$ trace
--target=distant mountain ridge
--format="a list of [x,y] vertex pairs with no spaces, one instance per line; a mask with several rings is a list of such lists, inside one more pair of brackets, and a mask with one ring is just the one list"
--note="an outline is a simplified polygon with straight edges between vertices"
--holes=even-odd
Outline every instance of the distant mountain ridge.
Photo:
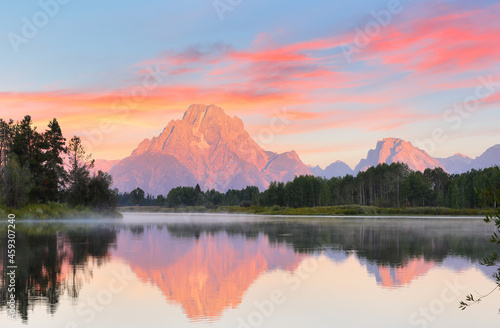
[[434,158],[424,151],[415,147],[409,142],[399,138],[386,138],[378,141],[376,147],[368,151],[366,158],[360,160],[354,169],[340,160],[329,165],[324,169],[318,166],[306,166],[300,159],[298,154],[293,150],[279,154],[262,149],[245,130],[243,123],[238,117],[230,117],[218,106],[191,105],[180,120],[171,120],[160,135],[142,141],[127,159],[116,161],[96,160],[96,170],[108,171],[113,177],[115,186],[121,191],[130,191],[138,187],[152,194],[166,194],[173,188],[180,186],[194,186],[198,183],[203,190],[213,189],[224,192],[230,189],[241,189],[251,185],[256,186],[261,190],[266,189],[271,181],[287,182],[300,175],[314,175],[327,178],[355,175],[359,172],[382,163],[404,162],[413,170],[423,171],[427,168],[441,168],[451,174],[463,173],[473,168],[478,169],[500,165],[500,145],[493,146],[474,159],[458,153],[448,158]]
[[318,166],[314,167],[310,167],[311,172],[315,175],[329,179],[333,177],[343,177],[347,175],[354,175],[354,170],[350,168],[347,164],[341,161],[337,161],[327,166],[324,170],[320,167]]
[[482,169],[497,165],[500,166],[500,144],[498,144],[489,148],[481,155],[473,159],[467,156],[460,154],[456,154],[450,157],[446,158],[438,158],[439,161],[447,168],[450,173],[455,174],[460,174],[471,170],[472,169]]
[[487,149],[484,153],[474,159],[465,155],[458,153],[447,158],[434,158],[424,151],[413,146],[410,142],[397,138],[386,138],[377,142],[376,148],[369,151],[366,158],[361,160],[353,170],[346,163],[339,161],[332,163],[323,170],[318,166],[308,166],[314,175],[327,178],[336,177],[342,177],[348,174],[355,175],[360,171],[364,171],[370,167],[383,163],[389,164],[399,162],[406,163],[412,170],[419,171],[423,171],[428,168],[432,169],[439,167],[451,174],[459,174],[464,173],[473,169],[484,169],[496,165],[500,165],[500,144]]
[[109,172],[113,177],[115,186],[121,191],[129,191],[137,187],[153,194],[167,194],[170,189],[179,186],[194,186],[198,183],[203,190],[213,189],[224,192],[229,189],[241,189],[249,185],[256,186],[262,190],[266,189],[271,181],[288,181],[299,175],[312,174],[294,150],[280,154],[267,152],[258,145],[245,130],[243,123],[238,117],[230,117],[218,106],[192,105],[185,113],[182,120],[171,120],[159,136],[143,140],[131,155],[113,166]]
[[424,171],[427,167],[432,169],[440,167],[444,169],[443,165],[437,160],[433,158],[426,152],[415,147],[411,143],[398,138],[385,138],[377,143],[376,148],[369,151],[366,159],[361,160],[354,170],[356,172],[363,171],[373,166],[384,163],[390,164],[399,162],[406,163],[412,171]]
[[459,174],[467,171],[471,169],[472,165],[473,159],[463,154],[458,153],[454,155],[447,158],[436,158],[446,169],[450,174]]

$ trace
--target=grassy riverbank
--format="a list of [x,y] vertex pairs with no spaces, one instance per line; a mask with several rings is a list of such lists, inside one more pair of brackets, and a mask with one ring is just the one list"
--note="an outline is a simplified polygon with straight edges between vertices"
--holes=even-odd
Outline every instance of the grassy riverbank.
[[487,209],[455,209],[439,207],[418,207],[396,208],[385,208],[369,206],[349,205],[341,206],[315,207],[292,208],[275,206],[271,207],[253,206],[248,207],[232,206],[222,206],[211,209],[201,206],[197,206],[178,208],[170,208],[153,206],[123,207],[116,208],[120,212],[142,212],[165,213],[230,213],[251,214],[274,215],[369,215],[424,215],[457,216],[483,216],[491,211]]
[[14,209],[6,207],[0,207],[0,217],[6,218],[10,214],[16,215],[16,219],[55,219],[96,218],[120,218],[123,216],[117,211],[96,211],[88,207],[80,206],[72,207],[63,203],[50,203],[46,204],[33,204],[25,206],[19,209]]

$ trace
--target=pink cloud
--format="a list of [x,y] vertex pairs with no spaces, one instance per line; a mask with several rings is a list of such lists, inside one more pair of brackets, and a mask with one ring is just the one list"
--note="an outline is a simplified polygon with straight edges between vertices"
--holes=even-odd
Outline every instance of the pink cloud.
[[489,105],[499,105],[500,103],[500,91],[498,91],[482,99],[481,102],[482,102]]
[[[273,108],[288,108],[287,119],[291,122],[283,134],[295,134],[327,129],[355,128],[365,131],[388,131],[434,117],[430,114],[414,110],[405,100],[427,93],[473,87],[479,83],[469,76],[454,78],[457,74],[490,68],[497,64],[500,44],[496,41],[500,35],[500,4],[479,10],[465,11],[454,5],[442,5],[431,7],[419,7],[423,14],[416,16],[400,16],[362,51],[359,58],[361,68],[346,63],[339,46],[350,37],[350,33],[283,44],[266,33],[259,34],[247,49],[237,49],[227,44],[193,45],[180,51],[168,50],[149,60],[138,63],[134,83],[139,86],[137,78],[147,73],[147,66],[158,67],[164,74],[162,84],[144,93],[136,100],[131,94],[131,87],[99,92],[56,91],[48,92],[0,93],[0,104],[11,113],[31,114],[43,124],[55,115],[76,131],[81,126],[96,126],[102,120],[157,128],[169,120],[178,116],[193,103],[217,104],[228,112],[240,115],[256,114],[264,118],[261,124],[265,126]],[[126,117],[114,111],[112,106],[118,101],[130,104]],[[392,76],[403,72],[413,73],[399,80],[391,80]],[[483,101],[498,104],[500,97],[498,93]]]
[[431,72],[438,73],[446,72],[456,74],[472,70],[483,69],[497,63],[500,49],[500,43],[496,42],[500,35],[500,6],[493,5],[480,10],[464,11],[454,4],[437,6],[426,4],[414,9],[423,11],[424,15],[412,16],[406,15],[410,19],[398,21],[385,28],[381,36],[376,38],[362,51],[366,59],[380,59],[384,64],[395,65],[419,73]]

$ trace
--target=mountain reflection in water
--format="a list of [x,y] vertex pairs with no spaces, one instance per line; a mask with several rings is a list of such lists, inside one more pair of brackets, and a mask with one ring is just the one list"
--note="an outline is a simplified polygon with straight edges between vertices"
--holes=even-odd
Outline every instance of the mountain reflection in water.
[[[43,225],[27,224],[18,226],[16,250],[18,262],[16,303],[19,316],[28,324],[30,310],[44,304],[52,315],[57,311],[62,294],[77,301],[83,284],[92,282],[94,270],[118,258],[129,266],[139,280],[160,290],[166,302],[181,306],[187,318],[194,321],[215,320],[223,316],[225,310],[238,308],[250,287],[265,273],[280,270],[293,274],[304,259],[323,256],[335,263],[341,263],[355,256],[381,288],[397,289],[409,285],[436,267],[446,267],[458,272],[474,265],[489,277],[493,271],[476,264],[479,259],[490,254],[492,247],[485,236],[489,232],[486,225],[472,221],[457,222],[450,220],[439,221],[435,220],[351,220],[330,222],[282,220],[235,223],[172,223],[129,225],[112,224],[104,225]],[[2,233],[0,239],[0,259],[3,264],[0,268],[0,311],[6,307],[6,271],[7,263],[6,234]]]

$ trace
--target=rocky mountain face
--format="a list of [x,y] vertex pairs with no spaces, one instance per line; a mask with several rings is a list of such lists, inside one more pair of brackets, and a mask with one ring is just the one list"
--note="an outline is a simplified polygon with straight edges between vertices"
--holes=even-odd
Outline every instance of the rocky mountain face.
[[158,154],[153,153],[141,156],[131,156],[126,158],[112,168],[109,173],[113,176],[114,184],[120,191],[130,191],[138,187],[151,194],[160,194],[166,191],[179,186],[195,186],[197,181],[194,175],[173,156],[166,154]]
[[265,189],[271,181],[290,181],[297,175],[312,174],[294,151],[281,154],[267,152],[258,145],[245,130],[241,119],[227,116],[222,109],[216,106],[192,105],[185,113],[181,120],[171,120],[159,136],[143,140],[130,156],[113,166],[109,172],[113,176],[116,187],[121,191],[128,191],[139,187],[152,194],[167,194],[170,189],[179,186],[193,186],[198,183],[203,190],[213,189],[224,192],[229,189],[240,189],[250,185]]
[[311,171],[307,167],[300,159],[297,153],[293,149],[292,151],[279,154],[268,152],[268,162],[265,167],[263,171],[265,175],[266,180],[270,182],[273,181],[290,181],[294,179],[296,175],[312,175]]
[[412,171],[423,171],[427,168],[433,169],[439,167],[444,169],[444,166],[437,160],[424,151],[414,147],[411,143],[398,138],[385,138],[377,143],[376,148],[369,151],[366,159],[362,159],[355,169],[354,168],[355,173],[366,170],[370,167],[385,163],[389,164],[399,162],[406,163]]
[[337,161],[327,166],[324,170],[320,167],[318,166],[309,168],[314,175],[321,177],[324,177],[328,179],[330,179],[333,177],[343,177],[347,175],[354,175],[354,170],[353,170],[345,163],[341,161]]

